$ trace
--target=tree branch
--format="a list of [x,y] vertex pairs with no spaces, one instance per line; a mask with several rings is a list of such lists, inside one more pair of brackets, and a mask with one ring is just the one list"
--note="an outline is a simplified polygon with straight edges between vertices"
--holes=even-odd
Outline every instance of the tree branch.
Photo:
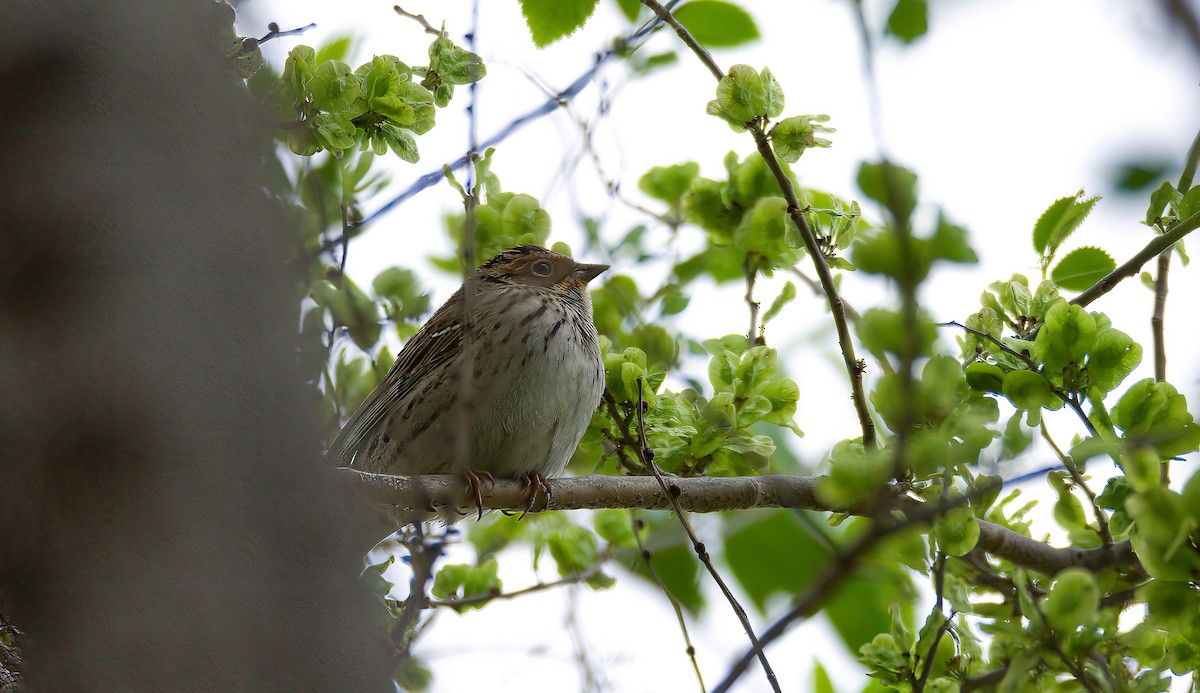
[[744,609],[717,570],[704,544],[693,529],[679,500],[680,494],[671,487],[653,459],[654,455],[653,450],[648,446],[645,429],[644,413],[646,406],[643,396],[643,379],[639,376],[637,380],[638,390],[637,413],[638,443],[638,455],[642,462],[653,474],[654,480],[670,503],[678,520],[687,534],[697,556],[721,591],[730,605],[742,626],[751,644],[751,655],[758,658],[771,689],[776,693],[781,693],[777,678]]
[[756,345],[757,320],[760,306],[754,299],[753,293],[757,274],[757,267],[752,262],[752,255],[748,252],[743,262],[743,266],[746,282],[746,292],[744,297],[749,309],[749,328],[747,334],[747,340],[750,345]]
[[1112,290],[1123,279],[1136,275],[1146,262],[1163,252],[1168,250],[1177,242],[1200,226],[1200,211],[1175,224],[1171,229],[1162,235],[1158,235],[1128,261],[1111,272],[1086,291],[1070,302],[1080,306],[1085,306]]
[[[878,506],[836,507],[819,501],[815,491],[820,477],[768,475],[755,477],[665,478],[670,495],[676,496],[681,508],[689,512],[711,512],[757,508],[793,508],[876,517],[884,510]],[[1075,566],[1094,571],[1114,566],[1140,572],[1140,567],[1127,539],[1108,547],[1086,548],[1057,548],[994,523],[979,520],[981,535],[976,549],[1050,576],[1065,568]],[[672,507],[653,477],[622,477],[603,475],[589,475],[550,480],[553,490],[549,505],[540,493],[531,511],[618,508],[664,510]],[[343,467],[343,473],[353,476],[360,491],[367,499],[380,504],[427,510],[446,507],[473,508],[474,502],[459,477],[440,475],[405,477],[366,473]],[[483,508],[522,511],[528,503],[527,491],[520,481],[499,479],[481,489]],[[923,511],[923,503],[897,493],[891,508],[907,514]]]
[[[831,310],[852,390],[852,398],[860,424],[864,446],[870,450],[876,447],[874,423],[870,416],[862,383],[863,366],[856,357],[843,302],[837,289],[827,262],[812,230],[803,216],[803,206],[799,202],[791,182],[771,148],[768,138],[758,122],[750,122],[745,125],[753,136],[758,150],[773,175],[788,206],[788,213],[800,234],[817,273]],[[654,0],[640,0],[675,31],[681,39],[698,57],[719,81],[725,75],[709,54],[666,8]]]

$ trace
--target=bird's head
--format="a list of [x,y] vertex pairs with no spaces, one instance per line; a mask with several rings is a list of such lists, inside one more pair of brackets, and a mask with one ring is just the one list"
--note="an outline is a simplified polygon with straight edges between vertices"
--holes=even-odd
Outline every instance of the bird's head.
[[510,248],[490,259],[476,271],[476,277],[484,281],[546,288],[563,292],[577,291],[582,294],[584,287],[592,280],[608,269],[609,265],[580,263],[567,256],[533,245],[523,245]]

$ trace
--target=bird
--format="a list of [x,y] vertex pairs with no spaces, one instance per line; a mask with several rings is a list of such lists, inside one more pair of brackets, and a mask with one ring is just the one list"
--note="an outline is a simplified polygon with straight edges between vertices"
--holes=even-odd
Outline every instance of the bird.
[[[525,482],[530,510],[539,489],[550,495],[549,479],[563,473],[601,400],[604,388],[604,368],[587,285],[610,266],[582,263],[537,245],[521,245],[505,250],[482,264],[405,344],[387,374],[348,419],[327,452],[335,464],[370,472],[405,476],[454,473],[463,475],[482,517],[481,479],[517,479]],[[460,381],[468,361],[474,362],[465,391]],[[468,444],[455,446],[464,434]]]

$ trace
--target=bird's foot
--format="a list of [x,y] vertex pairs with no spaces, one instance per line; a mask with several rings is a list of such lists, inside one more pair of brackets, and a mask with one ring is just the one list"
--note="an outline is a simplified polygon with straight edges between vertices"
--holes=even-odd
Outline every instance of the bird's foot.
[[545,507],[548,507],[552,498],[552,489],[547,479],[538,470],[531,470],[525,474],[523,478],[526,488],[526,494],[524,498],[526,506],[519,519],[523,518],[526,514],[534,509],[536,502],[539,488],[545,493],[546,497]]
[[468,493],[473,499],[477,509],[477,519],[482,519],[483,511],[483,506],[482,493],[481,489],[483,481],[487,482],[489,486],[494,484],[494,478],[492,474],[484,470],[466,468],[462,472]]

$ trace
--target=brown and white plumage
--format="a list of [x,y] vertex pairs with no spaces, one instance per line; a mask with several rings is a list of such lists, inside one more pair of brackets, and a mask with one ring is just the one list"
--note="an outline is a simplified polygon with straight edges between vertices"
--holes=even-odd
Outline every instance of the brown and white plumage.
[[462,288],[454,294],[404,346],[385,378],[352,415],[328,451],[336,464],[374,472],[408,475],[456,471],[455,436],[469,430],[470,452],[464,467],[502,478],[529,478],[530,472],[552,478],[564,469],[599,402],[603,389],[603,368],[586,285],[608,266],[583,264],[540,247],[527,245],[508,249],[482,265],[463,286],[475,287],[469,303],[474,354],[469,425],[464,427],[458,419],[469,411],[459,403],[459,371],[463,360]]

